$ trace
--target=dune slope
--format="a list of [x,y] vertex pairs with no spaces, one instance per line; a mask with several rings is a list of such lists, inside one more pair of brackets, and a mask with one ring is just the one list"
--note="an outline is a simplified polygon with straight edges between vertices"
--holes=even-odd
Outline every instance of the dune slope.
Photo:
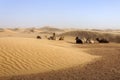
[[29,38],[13,38],[7,37],[5,38],[0,38],[0,77],[5,76],[19,75],[28,74],[39,73],[46,72],[48,71],[61,69],[70,67],[75,66],[82,64],[85,64],[91,61],[96,58],[96,56],[92,56],[83,52],[73,48],[69,45],[67,45],[67,43],[56,41],[40,40]]

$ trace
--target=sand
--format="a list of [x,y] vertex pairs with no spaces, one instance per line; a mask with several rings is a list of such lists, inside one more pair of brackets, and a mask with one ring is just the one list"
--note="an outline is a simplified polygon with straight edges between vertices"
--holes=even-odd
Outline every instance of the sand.
[[65,42],[61,41],[54,41],[44,40],[46,39],[40,40],[31,38],[27,38],[11,37],[3,37],[5,38],[0,38],[0,77],[7,76],[30,74],[39,73],[47,72],[53,70],[57,70],[71,67],[79,65],[84,65],[90,62],[96,58],[97,58],[97,56],[93,56],[86,53],[75,48],[74,48],[69,44]]
[[[75,37],[67,36],[66,36],[64,41],[58,41],[58,36],[56,41],[49,40],[45,39],[45,35],[49,36],[52,35],[48,33],[44,34],[44,31],[42,34],[38,31],[43,32],[39,30],[39,29],[33,33],[34,32],[29,32],[29,30],[21,29],[17,31],[16,31],[9,29],[4,29],[4,31],[0,32],[0,80],[120,80],[120,45],[119,43],[99,44],[98,43],[94,44],[82,44],[84,45],[79,44],[75,44]],[[42,39],[36,39],[37,34],[38,35],[42,36]]]

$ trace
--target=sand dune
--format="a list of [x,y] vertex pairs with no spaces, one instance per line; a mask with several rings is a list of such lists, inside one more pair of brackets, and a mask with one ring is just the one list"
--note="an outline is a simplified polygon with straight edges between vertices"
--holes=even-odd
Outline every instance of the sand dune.
[[[32,29],[5,29],[0,32],[0,80],[51,80],[84,80],[104,80],[102,79],[111,80],[119,80],[120,78],[120,71],[119,62],[120,64],[119,55],[120,47],[119,43],[112,43],[112,42],[108,44],[82,44],[84,45],[79,44],[79,45],[75,44],[75,38],[77,35],[84,36],[93,37],[97,36],[101,37],[106,36],[110,38],[116,42],[119,42],[119,37],[112,37],[108,35],[95,32],[85,31],[73,31],[72,33],[68,31],[67,32],[60,35],[57,32],[56,34],[60,36],[57,36],[57,41],[48,40],[44,37],[47,35],[48,37],[52,35],[53,32],[47,33],[42,30],[38,29],[34,29],[34,32],[28,32]],[[64,41],[58,41],[58,38],[63,35],[65,37]],[[37,34],[43,38],[41,40],[37,39],[36,38]]]
[[4,31],[2,32],[7,33],[16,33],[16,32],[9,29],[4,29]]
[[84,65],[93,60],[94,59],[98,58],[95,56],[90,55],[75,48],[71,47],[71,45],[67,43],[60,41],[52,41],[44,40],[40,40],[29,38],[13,38],[7,37],[5,38],[0,38],[0,77],[5,76],[20,75],[24,74],[39,73],[46,72],[48,71],[61,69],[70,67],[80,65]]

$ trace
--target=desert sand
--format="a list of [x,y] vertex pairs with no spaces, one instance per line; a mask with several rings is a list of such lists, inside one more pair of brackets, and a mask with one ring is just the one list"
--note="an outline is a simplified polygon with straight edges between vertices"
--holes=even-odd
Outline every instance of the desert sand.
[[47,71],[56,70],[69,67],[76,66],[80,64],[84,64],[89,62],[93,60],[96,57],[85,53],[85,52],[79,51],[71,47],[67,44],[63,43],[65,42],[60,42],[56,41],[56,42],[45,40],[40,40],[29,38],[13,38],[7,37],[5,38],[0,38],[0,57],[0,65],[1,63],[0,70],[1,68],[0,76],[6,76],[19,75],[35,73],[45,72]]
[[[0,80],[104,80],[102,79],[108,80],[112,80],[114,79],[119,80],[120,78],[120,66],[120,59],[119,61],[120,55],[120,45],[119,43],[99,44],[82,44],[84,45],[79,44],[75,44],[75,42],[74,37],[68,37],[63,41],[55,40],[57,41],[49,40],[45,39],[44,35],[51,35],[49,34],[41,34],[37,33],[42,31],[36,30],[38,32],[34,33],[29,33],[29,31],[26,32],[22,30],[20,31],[15,31],[6,29],[2,32],[0,32]],[[42,39],[36,39],[36,35],[40,35],[44,38]]]

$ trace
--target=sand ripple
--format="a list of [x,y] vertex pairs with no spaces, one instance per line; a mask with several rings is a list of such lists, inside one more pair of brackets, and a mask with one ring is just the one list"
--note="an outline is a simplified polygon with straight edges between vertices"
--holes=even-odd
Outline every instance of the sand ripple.
[[[77,65],[86,63],[91,61],[91,60],[95,58],[96,57],[87,54],[83,52],[81,52],[76,49],[74,49],[68,45],[67,47],[66,45],[68,44],[61,42],[51,41],[45,40],[41,40],[26,38],[0,38],[0,77],[2,76],[6,76],[17,75],[26,74],[37,73],[44,72],[52,70],[56,70],[58,69],[65,68]],[[57,46],[55,45],[60,45],[64,47]],[[65,45],[65,48],[64,46]]]

